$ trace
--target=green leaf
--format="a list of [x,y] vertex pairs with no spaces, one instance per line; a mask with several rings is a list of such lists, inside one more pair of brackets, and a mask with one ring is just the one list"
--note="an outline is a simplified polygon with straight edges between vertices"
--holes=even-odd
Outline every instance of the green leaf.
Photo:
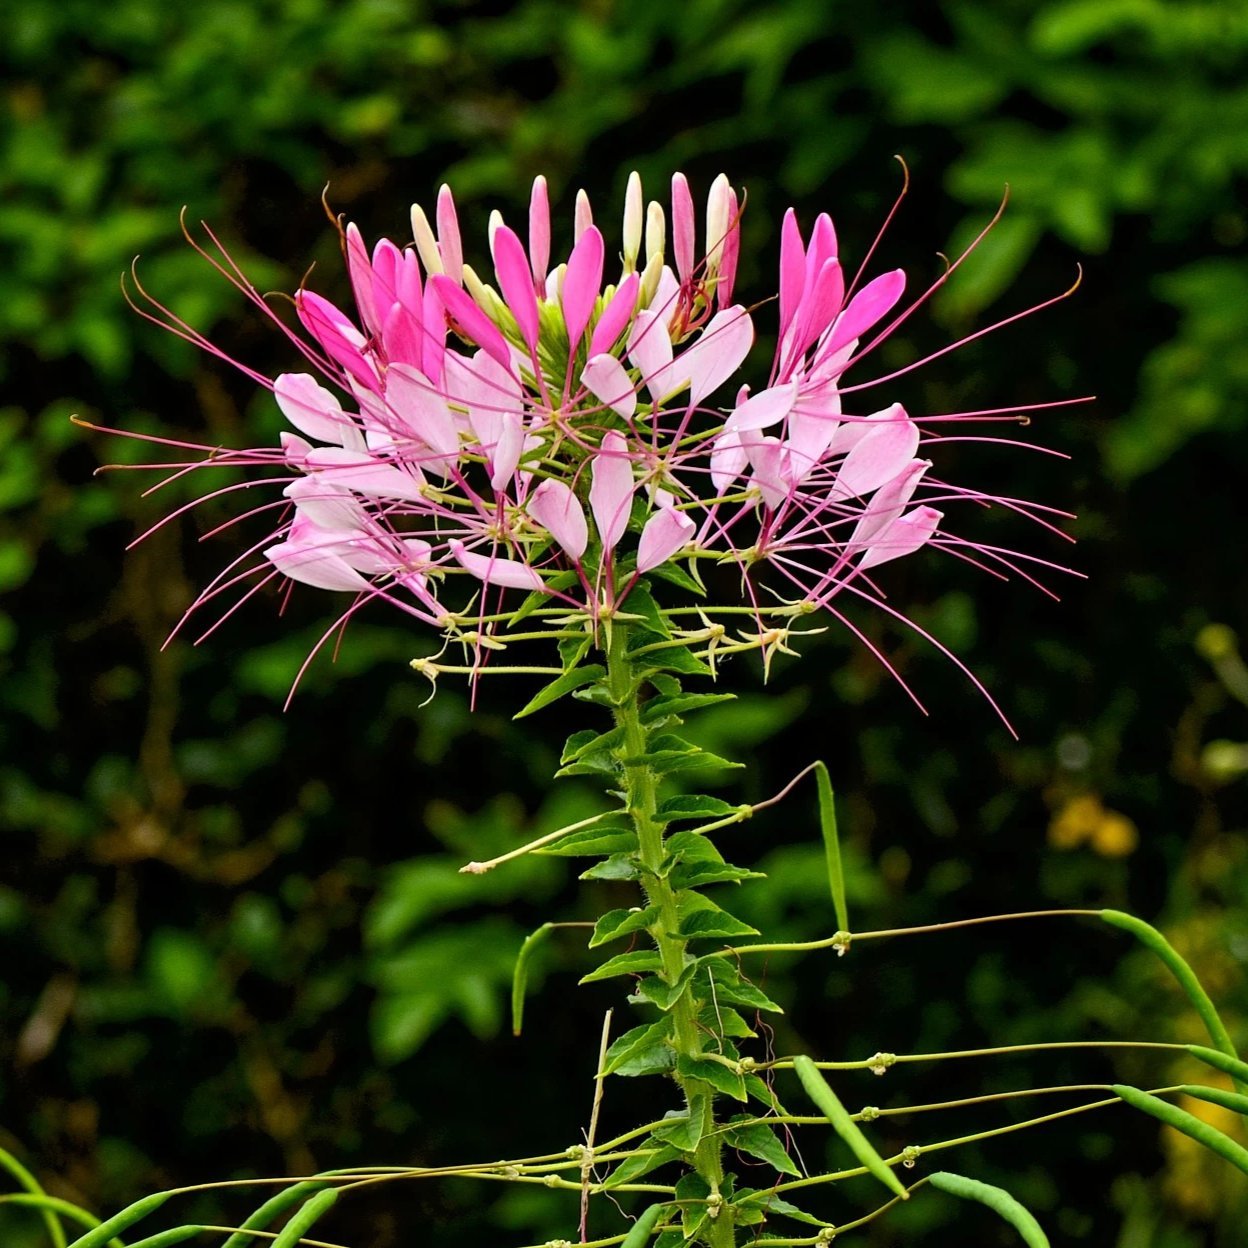
[[681,795],[666,799],[659,804],[656,814],[658,818],[665,822],[673,822],[679,820],[712,820],[722,818],[737,812],[741,808],[718,798],[699,795]]
[[589,856],[624,853],[636,847],[637,839],[630,820],[625,815],[605,815],[591,827],[581,829],[535,851],[538,855],[557,856]]
[[657,603],[644,583],[638,583],[629,594],[624,605],[624,613],[639,616],[644,628],[664,639],[671,638],[671,629],[669,623],[662,614]]
[[634,999],[646,1000],[664,1011],[669,1011],[688,991],[693,981],[697,968],[697,963],[690,963],[681,974],[676,983],[671,984],[656,976],[649,976],[641,980],[636,986]]
[[576,761],[592,753],[604,753],[617,748],[623,739],[623,728],[615,727],[604,732],[576,733],[567,740],[560,763],[568,763]]
[[757,1075],[747,1075],[745,1080],[747,1091],[750,1097],[777,1113],[784,1115],[788,1113],[776,1095],[773,1088],[761,1077]]
[[596,864],[580,874],[578,878],[583,880],[594,879],[630,881],[640,879],[642,872],[636,853],[627,853],[613,853],[603,861]]
[[677,1057],[676,1068],[678,1075],[686,1079],[691,1078],[700,1080],[710,1085],[720,1092],[742,1102],[746,1102],[747,1096],[743,1076],[720,1062],[709,1058],[695,1058],[682,1054]]
[[741,868],[727,864],[707,862],[693,862],[688,864],[682,863],[672,869],[669,880],[673,888],[686,890],[699,888],[706,885],[724,882],[738,883],[746,879],[765,878],[764,873]]
[[691,653],[688,649],[678,646],[670,646],[637,657],[638,670],[643,673],[668,671],[681,675],[705,677],[713,677],[714,673],[710,667]]
[[633,1182],[663,1165],[680,1159],[680,1150],[670,1145],[664,1145],[652,1151],[625,1159],[609,1173],[604,1182],[604,1187],[609,1189]]
[[717,908],[713,910],[702,909],[682,920],[678,935],[687,939],[732,939],[743,936],[759,935],[758,930]]
[[934,1188],[965,1200],[977,1202],[996,1212],[1002,1219],[1015,1228],[1028,1248],[1050,1248],[1050,1241],[1032,1214],[1007,1191],[995,1186],[948,1172],[937,1171],[929,1176],[929,1183]]
[[686,1240],[694,1239],[708,1218],[708,1208],[705,1202],[709,1192],[708,1184],[697,1173],[690,1173],[681,1177],[677,1182],[675,1189],[675,1198],[680,1204],[682,1227]]
[[706,597],[706,589],[680,566],[668,560],[645,575],[649,577],[663,579],[699,597]]
[[595,982],[622,975],[635,974],[645,974],[661,970],[662,964],[659,954],[652,950],[637,950],[615,956],[580,979],[581,984]]
[[713,990],[715,1000],[752,1009],[778,1013],[785,1011],[754,985],[743,979],[734,965],[724,958],[715,958],[705,963],[705,968],[713,983]]
[[607,912],[597,920],[588,947],[593,948],[626,935],[647,928],[659,918],[659,908],[656,904],[645,909],[619,909]]
[[820,761],[815,764],[818,792],[821,833],[824,845],[830,888],[838,926],[841,931],[849,931],[844,875],[840,847],[834,794],[826,766]]
[[752,1189],[742,1189],[737,1200],[733,1202],[733,1209],[748,1213],[753,1211],[765,1216],[773,1214],[779,1214],[806,1224],[824,1228],[828,1225],[826,1221],[807,1213],[770,1190],[757,1191]]
[[681,716],[691,711],[729,701],[736,701],[737,695],[729,693],[682,693],[674,695],[661,696],[650,699],[641,708],[641,718],[643,723],[650,724],[662,719],[670,717]]
[[754,1038],[757,1034],[737,1011],[716,1002],[704,1007],[699,1021],[708,1029],[728,1038]]
[[780,1173],[800,1178],[800,1171],[790,1158],[771,1127],[759,1123],[751,1123],[741,1126],[730,1126],[724,1134],[725,1142],[731,1147],[763,1161]]
[[685,1153],[693,1153],[701,1140],[704,1122],[704,1117],[699,1114],[692,1117],[686,1112],[671,1112],[667,1117],[664,1123],[652,1133],[654,1137]]
[[524,718],[547,706],[578,688],[603,678],[606,674],[605,668],[597,664],[591,664],[586,666],[571,668],[545,686],[519,711],[512,718],[517,720]]
[[665,1016],[656,1022],[632,1028],[608,1047],[603,1074],[615,1074],[626,1077],[663,1072],[672,1068],[675,1062],[675,1054],[669,1042],[673,1025],[670,1016]]

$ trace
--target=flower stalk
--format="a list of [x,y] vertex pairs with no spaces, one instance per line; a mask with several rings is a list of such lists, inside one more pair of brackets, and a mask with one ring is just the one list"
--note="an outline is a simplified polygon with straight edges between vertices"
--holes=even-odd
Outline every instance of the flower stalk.
[[[690,962],[686,940],[677,934],[680,927],[676,893],[664,873],[664,826],[658,819],[658,781],[647,758],[648,744],[641,717],[642,683],[629,650],[630,626],[619,620],[611,622],[605,682],[617,727],[622,735],[620,754],[625,805],[636,833],[643,888],[648,905],[657,908],[658,917],[648,930],[658,951],[662,965],[661,976],[668,986],[675,989]],[[678,1064],[673,1075],[682,1091],[690,1120],[703,1123],[692,1167],[707,1185],[712,1200],[719,1197],[723,1181],[722,1136],[715,1131],[714,1089],[700,1080],[683,1075]],[[680,994],[672,1007],[673,1041],[678,1057],[697,1060],[705,1049],[692,993]],[[713,1248],[731,1248],[736,1242],[730,1209],[714,1202],[709,1207],[716,1212],[704,1222],[705,1242]]]

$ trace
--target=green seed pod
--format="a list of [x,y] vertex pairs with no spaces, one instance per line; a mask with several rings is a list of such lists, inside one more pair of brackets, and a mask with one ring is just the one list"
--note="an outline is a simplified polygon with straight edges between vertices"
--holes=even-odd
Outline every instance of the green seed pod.
[[948,1172],[939,1171],[929,1175],[929,1182],[936,1189],[959,1198],[982,1204],[996,1213],[1017,1230],[1028,1248],[1050,1248],[1050,1241],[1033,1215],[1007,1191],[987,1183]]
[[1179,1090],[1187,1095],[1222,1107],[1248,1117],[1248,1096],[1233,1092],[1201,1085],[1182,1085]]
[[821,830],[832,898],[838,926],[843,932],[849,930],[844,878],[840,848],[834,794],[826,765],[820,761],[815,764],[819,804]]
[[[1132,915],[1117,910],[1105,909],[1100,912],[1100,917],[1109,924],[1132,934],[1161,960],[1174,976],[1201,1018],[1216,1048],[1230,1057],[1238,1058],[1237,1051],[1214,1005],[1191,967],[1156,928]],[[1241,1087],[1240,1091],[1248,1091],[1247,1087]],[[1238,1076],[1237,1083],[1244,1077]]]
[[254,1248],[260,1242],[259,1237],[247,1234],[247,1231],[267,1228],[273,1220],[304,1200],[308,1196],[325,1188],[326,1182],[316,1180],[308,1180],[293,1185],[280,1191],[254,1211],[224,1243],[221,1248]]
[[909,1194],[892,1169],[887,1165],[850,1116],[811,1059],[803,1054],[794,1059],[794,1068],[807,1094],[821,1112],[826,1116],[836,1132],[849,1146],[862,1165],[900,1198],[907,1199]]
[[69,1248],[103,1248],[110,1240],[137,1223],[164,1204],[173,1193],[161,1192],[146,1197],[132,1204],[87,1232],[72,1243]]
[[631,1228],[619,1248],[642,1248],[652,1235],[660,1217],[665,1209],[664,1204],[655,1204],[648,1207],[638,1218]]
[[184,1226],[158,1233],[131,1244],[128,1248],[170,1248],[204,1232],[205,1228],[198,1225],[184,1225]]
[[1231,1076],[1239,1088],[1248,1085],[1248,1064],[1236,1057],[1205,1046],[1190,1044],[1184,1046],[1188,1052],[1210,1066]]
[[339,1195],[337,1188],[330,1188],[321,1191],[312,1196],[291,1219],[272,1242],[272,1248],[295,1248],[307,1230],[334,1205]]
[[1111,1090],[1128,1104],[1185,1134],[1229,1162],[1244,1173],[1248,1175],[1248,1151],[1223,1133],[1184,1110],[1148,1093],[1127,1085],[1111,1085]]

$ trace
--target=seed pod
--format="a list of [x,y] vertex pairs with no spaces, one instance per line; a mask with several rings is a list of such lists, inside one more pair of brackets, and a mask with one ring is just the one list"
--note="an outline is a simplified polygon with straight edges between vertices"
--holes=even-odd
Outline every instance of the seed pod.
[[331,1208],[338,1198],[338,1189],[330,1188],[321,1191],[312,1196],[291,1219],[272,1242],[271,1248],[295,1248],[307,1230],[325,1213]]
[[1188,1052],[1210,1066],[1231,1076],[1241,1088],[1248,1083],[1248,1064],[1236,1057],[1201,1045],[1190,1044],[1185,1046]]
[[186,1225],[164,1231],[132,1243],[128,1248],[170,1248],[204,1232],[205,1228],[199,1225]]
[[834,794],[826,765],[820,761],[815,764],[815,769],[818,791],[821,830],[823,839],[830,887],[837,923],[840,930],[849,931],[844,879],[835,806]]
[[826,1116],[836,1132],[848,1145],[865,1168],[900,1198],[907,1199],[909,1194],[894,1172],[884,1161],[855,1123],[810,1058],[803,1054],[794,1059],[794,1068],[807,1094],[821,1112]]
[[1007,1191],[984,1182],[948,1172],[939,1171],[930,1175],[928,1181],[936,1189],[964,1200],[980,1203],[995,1212],[1018,1231],[1028,1248],[1050,1248],[1050,1241],[1033,1215]]
[[659,1219],[665,1208],[664,1204],[655,1204],[648,1207],[638,1218],[631,1228],[619,1248],[642,1248],[653,1233]]
[[324,1181],[309,1180],[293,1185],[280,1191],[256,1209],[224,1243],[220,1248],[255,1248],[258,1238],[247,1233],[252,1230],[265,1229],[277,1218],[312,1194],[326,1186]]
[[1114,1084],[1110,1089],[1128,1104],[1188,1136],[1229,1162],[1242,1172],[1248,1175],[1248,1151],[1220,1131],[1186,1111],[1159,1098],[1134,1087]]
[[1181,1085],[1180,1091],[1187,1095],[1230,1110],[1244,1116],[1248,1116],[1248,1096],[1218,1088],[1214,1088],[1202,1085]]
[[90,1230],[71,1244],[69,1248],[101,1248],[121,1232],[125,1231],[164,1204],[173,1193],[161,1192],[142,1198]]
[[[1105,909],[1100,912],[1100,917],[1109,924],[1133,934],[1164,963],[1174,976],[1201,1018],[1216,1048],[1230,1057],[1238,1058],[1237,1051],[1214,1005],[1191,967],[1156,928],[1135,916],[1117,910]],[[1244,1078],[1241,1074],[1236,1080],[1240,1084]],[[1241,1086],[1240,1091],[1248,1091],[1248,1087]]]

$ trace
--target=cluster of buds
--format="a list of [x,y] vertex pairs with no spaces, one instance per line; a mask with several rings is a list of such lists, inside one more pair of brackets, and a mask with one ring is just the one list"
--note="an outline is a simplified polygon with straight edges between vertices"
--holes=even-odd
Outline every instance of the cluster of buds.
[[[756,590],[765,575],[781,608],[841,614],[832,602],[845,591],[884,605],[869,571],[927,545],[939,546],[997,570],[1019,571],[1024,556],[948,535],[937,502],[1001,503],[1045,524],[1042,507],[937,482],[927,453],[943,440],[930,423],[1019,418],[1020,408],[914,417],[898,404],[860,406],[856,397],[923,363],[863,382],[844,380],[936,287],[902,308],[906,276],[898,269],[863,282],[843,269],[832,219],[820,214],[806,240],[791,209],[781,229],[775,352],[763,385],[754,390],[739,377],[755,341],[754,310],[734,301],[744,200],[721,174],[710,189],[699,250],[697,213],[684,175],[672,178],[670,216],[658,202],[646,204],[635,172],[626,189],[618,278],[584,192],[578,194],[568,258],[552,267],[552,222],[545,179],[533,183],[526,241],[495,212],[488,228],[494,284],[466,263],[453,195],[443,186],[432,218],[412,207],[413,244],[403,248],[384,238],[370,250],[354,224],[341,231],[356,308],[353,316],[306,288],[293,296],[303,335],[281,323],[311,370],[264,379],[291,428],[275,448],[210,453],[204,465],[262,466],[281,490],[275,529],[206,588],[191,610],[241,586],[246,597],[273,578],[355,595],[342,618],[378,598],[443,631],[475,619],[478,638],[507,629],[501,598],[510,590],[539,595],[595,624],[621,608],[641,577],[666,576],[696,592],[705,560],[734,566],[744,605],[766,614]],[[216,266],[275,320],[279,319],[222,250]],[[216,349],[162,308],[175,331]]]

